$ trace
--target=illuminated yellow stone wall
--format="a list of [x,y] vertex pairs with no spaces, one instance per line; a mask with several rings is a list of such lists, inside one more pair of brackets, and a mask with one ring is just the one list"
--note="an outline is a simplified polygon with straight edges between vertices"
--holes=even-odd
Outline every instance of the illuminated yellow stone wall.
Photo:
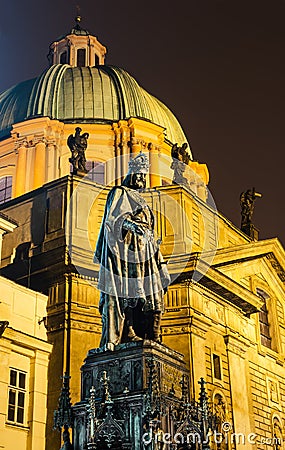
[[[141,151],[148,152],[151,166],[148,181],[148,187],[159,186],[164,182],[170,184],[174,173],[170,168],[171,162],[171,145],[165,141],[164,131],[162,127],[142,119],[132,118],[108,124],[65,124],[57,120],[52,120],[46,117],[42,117],[13,125],[12,137],[0,142],[0,178],[8,175],[13,177],[13,189],[12,196],[16,197],[40,187],[46,183],[69,174],[71,169],[69,159],[71,154],[67,144],[67,139],[70,134],[74,134],[76,126],[82,127],[83,132],[89,133],[88,146],[86,153],[86,160],[107,163],[105,169],[105,185],[119,184],[128,171],[128,162],[130,154],[134,155]],[[194,192],[202,199],[206,199],[206,186],[209,180],[209,175],[206,165],[192,162],[190,166],[188,177]]]
[[[274,423],[284,422],[285,369],[284,365],[285,343],[284,311],[285,303],[285,252],[277,239],[253,242],[220,213],[207,205],[194,191],[190,192],[181,186],[167,185],[148,190],[143,195],[155,213],[157,237],[162,239],[161,249],[166,259],[173,282],[165,298],[166,308],[162,323],[162,342],[185,355],[191,381],[192,394],[197,397],[197,382],[202,375],[206,380],[210,400],[214,402],[220,396],[223,400],[225,408],[225,420],[234,424],[236,432],[242,433],[246,436],[255,432],[259,440],[272,436]],[[53,354],[49,368],[49,415],[47,429],[52,428],[52,413],[56,407],[61,384],[60,377],[70,363],[72,403],[79,401],[80,367],[88,350],[99,345],[101,325],[98,307],[99,293],[96,287],[96,277],[87,276],[88,271],[96,275],[97,266],[93,264],[93,254],[109,189],[79,177],[67,177],[53,181],[16,203],[8,204],[5,213],[20,223],[17,229],[3,238],[3,265],[9,265],[13,258],[13,252],[19,243],[32,241],[31,254],[37,250],[31,231],[40,222],[38,213],[36,222],[33,213],[37,205],[48,200],[49,207],[47,223],[43,222],[42,261],[49,260],[47,270],[57,275],[59,267],[50,255],[51,250],[56,256],[59,243],[64,250],[60,259],[63,266],[63,255],[67,265],[60,270],[69,270],[68,261],[84,273],[64,273],[58,282],[52,279],[49,291],[48,310],[49,341],[53,344]],[[272,347],[268,348],[261,343],[259,313],[262,303],[256,289],[266,292]],[[221,376],[217,378],[214,368],[214,358],[219,358]],[[128,125],[120,122],[121,132],[126,140]],[[247,440],[244,444],[237,444],[237,448],[252,448]],[[144,135],[143,143],[137,140],[134,145],[141,146],[149,140]],[[109,128],[108,140],[114,129]],[[67,254],[66,246],[72,251]],[[40,277],[46,274],[44,268]],[[51,442],[55,435],[50,434]]]
[[[52,347],[47,341],[46,329],[44,325],[46,313],[47,296],[20,286],[0,276],[0,288],[1,292],[0,311],[1,320],[6,320],[10,323],[0,339],[0,438],[1,446],[7,450],[13,450],[17,447],[22,450],[32,450],[36,448],[45,448],[45,432],[47,408],[47,378],[48,362]],[[25,398],[23,423],[17,423],[17,408],[14,421],[8,419],[8,396],[9,390],[14,388],[10,386],[10,369],[24,373],[26,378],[24,392]]]

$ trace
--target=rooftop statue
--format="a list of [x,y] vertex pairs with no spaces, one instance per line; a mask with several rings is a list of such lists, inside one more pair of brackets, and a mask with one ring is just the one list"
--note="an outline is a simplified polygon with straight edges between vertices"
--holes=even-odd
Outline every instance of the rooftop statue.
[[100,293],[99,309],[102,316],[102,333],[100,347],[111,349],[117,344],[145,339],[160,340],[160,324],[161,314],[164,309],[164,295],[170,282],[170,278],[164,261],[159,248],[160,241],[155,239],[154,230],[154,215],[141,194],[142,190],[146,188],[146,176],[149,167],[147,155],[140,153],[129,162],[129,170],[121,186],[114,186],[108,194],[105,210],[97,243],[94,260],[100,263],[99,279],[98,286]]
[[254,209],[254,205],[256,198],[263,196],[261,194],[256,192],[254,187],[253,189],[249,189],[246,191],[241,193],[240,197],[241,213],[241,229],[251,224],[252,224],[252,218]]
[[87,148],[87,141],[89,137],[89,133],[80,134],[82,130],[80,127],[76,127],[75,131],[75,135],[69,135],[68,140],[67,138],[67,143],[70,149],[72,156],[69,160],[73,167],[73,174],[77,175],[75,174],[82,172],[83,174],[87,173],[86,166],[86,161],[85,152]]
[[186,150],[188,145],[189,144],[185,143],[180,147],[179,148],[177,144],[174,144],[171,151],[172,161],[171,167],[174,171],[173,178],[172,182],[175,184],[182,185],[189,187],[189,183],[186,177],[183,175],[185,171],[186,167],[191,159],[191,155]]

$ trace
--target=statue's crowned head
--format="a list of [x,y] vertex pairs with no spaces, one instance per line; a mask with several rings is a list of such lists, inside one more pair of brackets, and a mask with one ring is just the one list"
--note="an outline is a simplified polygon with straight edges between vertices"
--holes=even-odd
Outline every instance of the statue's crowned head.
[[146,175],[148,172],[150,166],[148,156],[141,152],[139,154],[130,160],[128,164],[129,168],[128,173],[121,185],[129,187],[133,189],[140,190],[145,189],[146,185]]
[[140,153],[129,161],[128,165],[129,167],[128,174],[141,173],[147,174],[150,166],[148,156],[141,152]]

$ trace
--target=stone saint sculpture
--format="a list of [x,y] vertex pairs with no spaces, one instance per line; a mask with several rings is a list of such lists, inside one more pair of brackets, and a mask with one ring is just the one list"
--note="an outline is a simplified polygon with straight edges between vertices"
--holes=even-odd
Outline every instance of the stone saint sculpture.
[[160,320],[164,307],[163,297],[171,280],[159,248],[160,241],[155,239],[154,232],[154,215],[139,191],[146,188],[146,176],[149,167],[147,155],[140,153],[129,162],[129,171],[121,186],[114,186],[108,194],[105,210],[97,243],[94,260],[100,264],[98,287],[100,291],[100,298],[99,309],[102,316],[102,333],[100,346],[112,350],[117,344],[145,339],[159,341],[160,333]]
[[252,218],[254,209],[254,205],[256,198],[263,196],[261,194],[256,192],[254,187],[253,189],[249,189],[246,191],[241,193],[240,197],[241,213],[241,229],[251,224],[252,224]]
[[87,148],[87,141],[89,137],[89,133],[80,134],[82,130],[80,127],[76,127],[75,131],[75,135],[70,135],[67,140],[67,143],[70,149],[72,156],[69,160],[73,167],[73,174],[83,173],[84,174],[87,172],[86,167],[86,161],[85,152]]
[[190,154],[187,152],[187,148],[188,144],[184,143],[180,148],[177,144],[174,144],[171,151],[172,161],[170,168],[174,171],[173,180],[172,179],[173,184],[183,185],[189,188],[189,183],[186,177],[184,177],[184,173],[187,165],[188,165],[191,158]]

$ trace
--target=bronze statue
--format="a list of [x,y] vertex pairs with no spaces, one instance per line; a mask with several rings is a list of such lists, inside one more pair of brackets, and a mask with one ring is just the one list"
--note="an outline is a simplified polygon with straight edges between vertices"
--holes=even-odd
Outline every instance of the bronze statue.
[[187,178],[183,175],[185,171],[187,165],[188,165],[191,158],[190,154],[187,151],[187,143],[185,143],[180,147],[176,144],[173,145],[171,152],[172,159],[172,163],[170,167],[174,170],[174,173],[172,182],[175,184],[183,185],[189,187],[189,184]]
[[73,174],[77,174],[78,172],[87,173],[86,166],[86,161],[85,152],[87,148],[87,141],[89,137],[89,133],[80,134],[82,130],[80,127],[76,127],[75,131],[75,135],[70,135],[67,140],[67,143],[70,149],[72,156],[69,160],[73,167]]
[[240,197],[241,213],[241,230],[249,225],[252,224],[252,219],[254,208],[254,203],[256,199],[257,198],[262,196],[261,194],[256,192],[254,187],[253,189],[249,189],[246,191],[241,193]]
[[100,347],[113,349],[115,345],[126,342],[148,339],[159,341],[160,335],[160,320],[164,307],[163,297],[170,282],[170,278],[159,248],[160,241],[155,239],[154,232],[154,217],[152,212],[140,192],[146,185],[146,175],[149,166],[147,156],[141,153],[129,162],[129,171],[121,186],[114,186],[108,194],[105,210],[97,243],[94,260],[100,263],[99,279],[98,286],[100,293],[99,309],[102,316],[102,333]]

